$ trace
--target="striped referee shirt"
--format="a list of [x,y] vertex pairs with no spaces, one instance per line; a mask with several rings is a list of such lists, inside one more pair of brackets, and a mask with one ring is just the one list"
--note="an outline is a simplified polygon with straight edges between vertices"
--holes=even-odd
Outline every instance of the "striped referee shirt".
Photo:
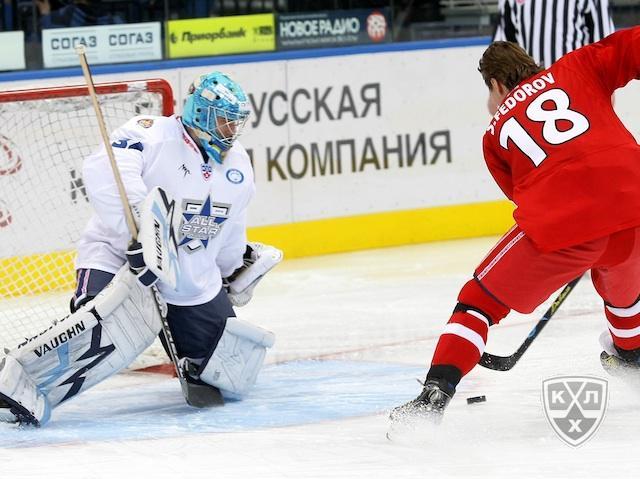
[[539,64],[548,67],[563,55],[584,45],[598,41],[615,31],[610,14],[608,0],[499,0],[499,20],[493,40],[504,40],[516,43],[525,49]]

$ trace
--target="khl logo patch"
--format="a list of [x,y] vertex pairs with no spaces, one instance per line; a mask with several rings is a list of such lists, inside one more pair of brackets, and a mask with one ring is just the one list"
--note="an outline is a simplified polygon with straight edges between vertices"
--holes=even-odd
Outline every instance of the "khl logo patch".
[[180,227],[180,242],[178,246],[191,253],[208,246],[209,241],[219,234],[224,222],[228,219],[231,205],[227,204],[212,202],[209,195],[204,202],[196,200],[183,200],[183,216]]
[[547,379],[543,381],[542,389],[544,412],[553,430],[568,444],[575,447],[581,445],[593,436],[604,419],[608,396],[608,382],[604,379],[585,376],[572,377],[568,376]]
[[205,180],[209,180],[212,174],[212,167],[208,162],[206,163],[202,163],[201,166],[201,171],[203,176]]

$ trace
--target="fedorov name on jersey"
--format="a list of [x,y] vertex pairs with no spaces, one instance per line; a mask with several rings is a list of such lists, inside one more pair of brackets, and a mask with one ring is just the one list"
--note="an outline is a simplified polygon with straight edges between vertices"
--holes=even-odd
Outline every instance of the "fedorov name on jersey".
[[495,134],[495,126],[499,119],[507,114],[519,103],[524,101],[528,98],[544,90],[549,86],[555,84],[555,80],[551,72],[549,72],[530,82],[523,83],[510,93],[505,99],[496,112],[489,127],[487,129],[492,135]]

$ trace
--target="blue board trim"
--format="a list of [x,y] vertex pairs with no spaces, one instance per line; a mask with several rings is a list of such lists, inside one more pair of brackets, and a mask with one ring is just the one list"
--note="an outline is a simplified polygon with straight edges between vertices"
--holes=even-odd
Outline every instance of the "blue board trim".
[[[205,66],[252,63],[288,60],[309,59],[325,57],[410,51],[478,46],[489,45],[490,37],[471,37],[467,38],[446,39],[367,45],[361,45],[346,47],[283,51],[237,55],[216,56],[134,63],[97,66],[92,67],[92,74],[114,74]],[[67,68],[0,73],[0,82],[4,82],[82,76],[81,67]]]

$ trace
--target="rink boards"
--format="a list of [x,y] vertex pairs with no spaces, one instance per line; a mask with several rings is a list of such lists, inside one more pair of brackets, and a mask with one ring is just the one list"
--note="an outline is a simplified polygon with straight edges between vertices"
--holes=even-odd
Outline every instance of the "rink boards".
[[[512,207],[503,198],[484,166],[480,141],[488,118],[484,110],[485,88],[474,69],[486,39],[465,42],[440,42],[322,50],[276,55],[253,55],[95,68],[96,82],[162,77],[172,85],[176,99],[176,112],[180,114],[185,92],[195,76],[217,69],[230,73],[248,92],[253,111],[246,133],[240,139],[252,157],[258,193],[249,211],[250,239],[279,245],[288,258],[429,241],[497,234],[510,227]],[[0,283],[15,289],[0,294],[16,294],[20,278],[30,274],[45,257],[61,264],[55,289],[73,284],[73,269],[67,263],[75,244],[64,244],[64,235],[25,235],[20,239],[20,261],[0,258]],[[84,83],[77,70],[50,71],[0,75],[0,90]],[[72,214],[78,204],[77,191],[65,191],[78,180],[52,176],[67,204],[55,207]],[[0,192],[4,214],[10,214],[16,225],[22,213]],[[20,178],[21,184],[29,184],[29,178]],[[43,291],[48,281],[42,280]]]

